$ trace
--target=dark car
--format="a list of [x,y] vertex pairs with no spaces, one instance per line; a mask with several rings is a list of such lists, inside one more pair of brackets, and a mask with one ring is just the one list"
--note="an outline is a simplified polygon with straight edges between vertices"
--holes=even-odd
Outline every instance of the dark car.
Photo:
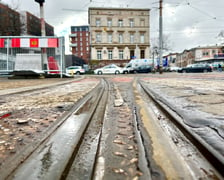
[[210,65],[206,64],[190,64],[185,67],[179,69],[178,72],[181,73],[193,73],[208,72],[212,72],[212,69]]
[[151,72],[152,69],[151,66],[147,65],[142,65],[140,66],[139,66],[135,68],[134,69],[129,71],[131,73],[147,73]]

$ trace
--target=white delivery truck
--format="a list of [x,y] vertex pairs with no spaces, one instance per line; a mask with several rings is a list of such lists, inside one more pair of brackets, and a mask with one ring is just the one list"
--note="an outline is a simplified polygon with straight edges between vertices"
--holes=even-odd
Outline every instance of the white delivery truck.
[[153,67],[153,60],[151,59],[132,59],[134,60],[130,60],[130,61],[123,69],[123,73],[125,74],[130,73],[135,71],[135,69],[137,69],[141,66],[149,66]]

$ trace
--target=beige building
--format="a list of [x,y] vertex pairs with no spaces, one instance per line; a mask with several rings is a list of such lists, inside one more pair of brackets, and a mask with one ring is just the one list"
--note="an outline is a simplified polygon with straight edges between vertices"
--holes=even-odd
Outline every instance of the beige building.
[[216,45],[217,46],[210,46],[200,47],[193,48],[189,50],[185,50],[181,53],[178,54],[176,60],[176,65],[180,67],[184,67],[188,65],[188,64],[201,63],[219,64],[218,63],[224,64],[224,47]]
[[133,58],[150,58],[150,46],[149,25],[150,9],[143,9],[121,8],[102,8],[91,7],[89,10],[89,20],[91,39],[91,60],[129,60]]

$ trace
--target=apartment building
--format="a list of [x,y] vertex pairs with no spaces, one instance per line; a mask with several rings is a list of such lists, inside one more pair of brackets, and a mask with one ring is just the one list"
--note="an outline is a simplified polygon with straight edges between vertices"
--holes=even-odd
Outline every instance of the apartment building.
[[219,63],[224,64],[224,47],[222,46],[214,45],[216,46],[212,46],[196,47],[189,50],[185,50],[181,53],[178,54],[176,60],[176,65],[180,67],[183,67],[189,65],[187,64],[200,63],[208,63],[215,64]]
[[135,58],[150,58],[150,44],[149,25],[150,9],[144,9],[122,8],[102,8],[90,7],[89,10],[89,19],[90,31],[91,39],[90,37],[91,45],[91,60],[129,60]]
[[84,60],[86,64],[88,64],[90,57],[90,37],[89,26],[72,26],[71,29],[71,34],[69,35],[70,41],[70,46],[72,54]]
[[[11,9],[8,5],[1,3],[0,4],[0,36],[13,36],[28,35],[41,36],[41,26],[40,19],[29,12],[24,11],[20,12],[18,12],[15,10]],[[46,35],[49,36],[54,36],[54,27],[47,23],[45,23]]]
[[[25,11],[21,11],[23,12],[20,12],[21,32],[21,35],[30,35],[41,36],[41,25],[40,18],[39,18],[35,16],[29,12]],[[49,24],[45,22],[45,28],[46,36],[54,36],[54,27]]]
[[21,32],[21,29],[20,14],[16,11],[12,9],[7,5],[0,2],[0,36],[19,36]]

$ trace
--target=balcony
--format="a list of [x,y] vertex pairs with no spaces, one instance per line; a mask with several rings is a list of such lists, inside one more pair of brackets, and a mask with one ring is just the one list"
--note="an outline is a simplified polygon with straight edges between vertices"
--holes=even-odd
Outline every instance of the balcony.
[[77,37],[77,34],[75,33],[71,34],[68,36],[71,38]]
[[77,47],[77,43],[72,43],[71,42],[70,47]]

